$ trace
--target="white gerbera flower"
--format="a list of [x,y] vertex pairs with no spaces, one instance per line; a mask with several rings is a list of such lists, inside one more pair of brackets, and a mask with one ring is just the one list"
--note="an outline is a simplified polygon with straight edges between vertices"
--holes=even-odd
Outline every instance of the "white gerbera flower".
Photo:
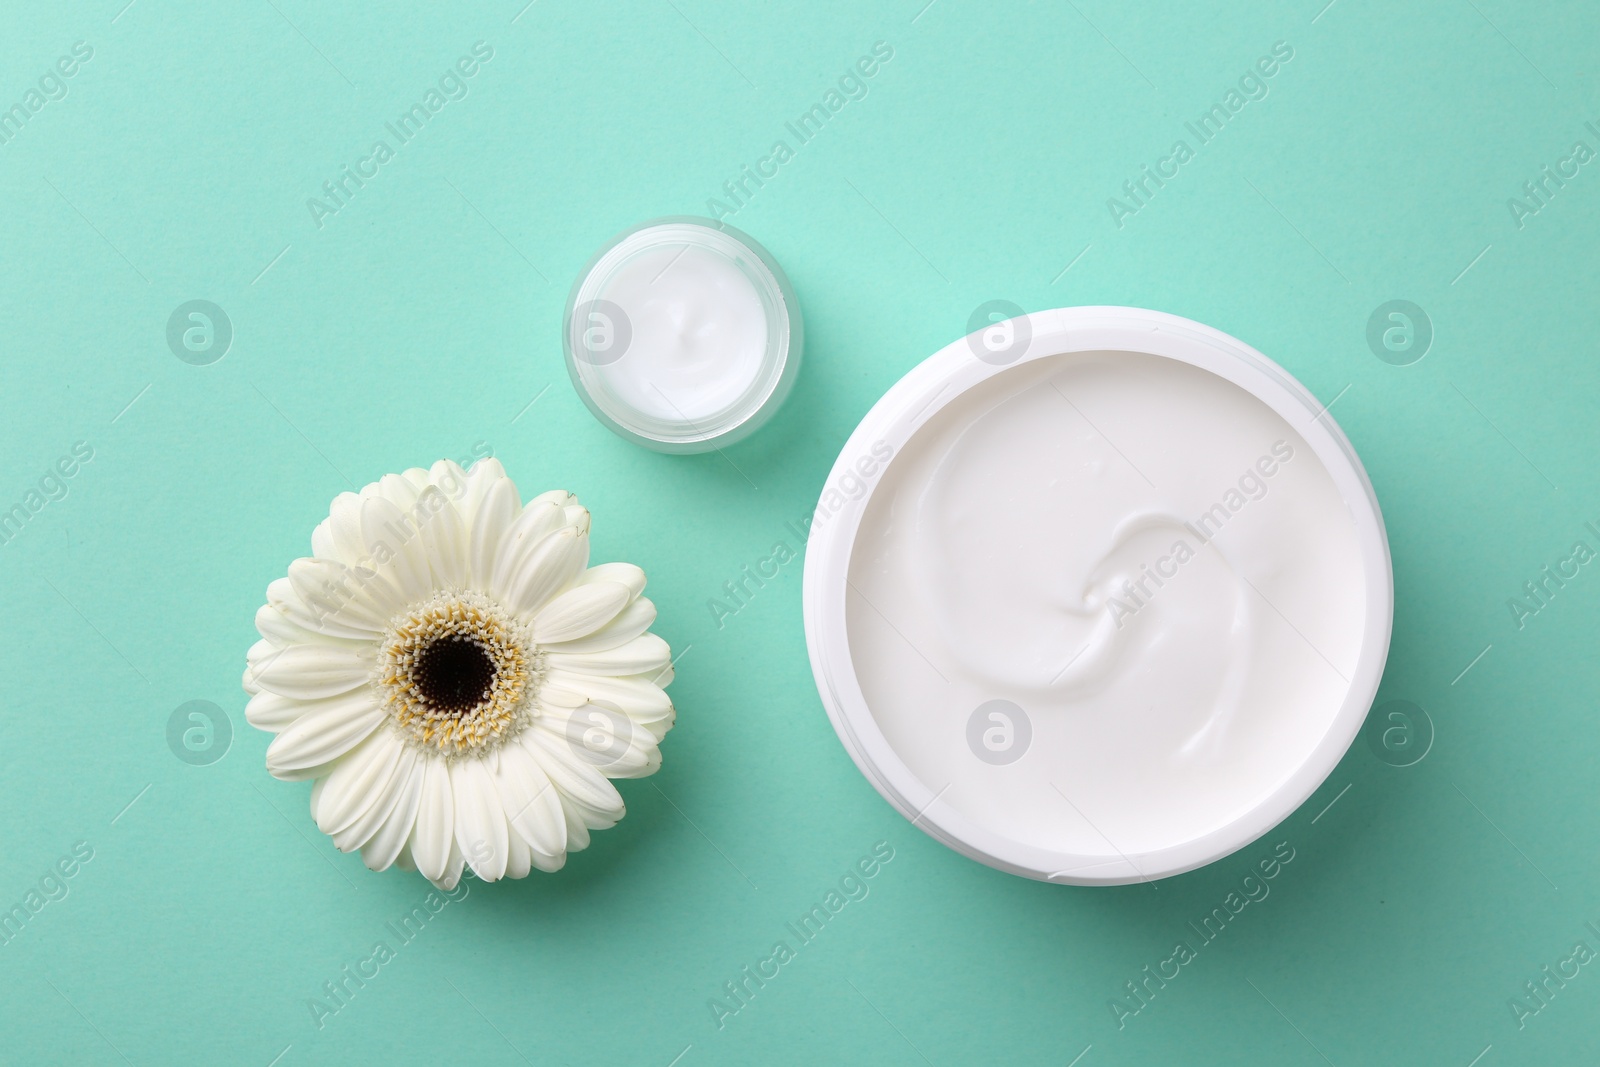
[[342,493],[312,535],[312,556],[291,562],[287,577],[272,582],[255,622],[263,639],[250,649],[244,679],[250,724],[277,735],[266,753],[268,771],[283,780],[316,779],[310,799],[312,817],[342,851],[359,849],[368,868],[416,868],[439,888],[453,888],[467,863],[485,881],[560,869],[568,853],[587,847],[591,830],[614,826],[625,807],[610,778],[647,777],[661,764],[658,743],[674,722],[674,709],[662,689],[672,678],[668,644],[647,631],[656,614],[639,567],[621,562],[588,567],[590,514],[567,492],[544,493],[523,505],[498,460],[485,459],[466,472],[450,460],[388,476],[356,493]]

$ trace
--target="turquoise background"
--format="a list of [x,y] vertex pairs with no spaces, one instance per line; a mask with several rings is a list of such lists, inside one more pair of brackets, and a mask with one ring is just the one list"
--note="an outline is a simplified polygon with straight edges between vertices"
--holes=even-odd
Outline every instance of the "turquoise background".
[[[0,149],[0,510],[21,502],[80,440],[94,455],[0,550],[0,909],[22,903],[77,842],[94,854],[0,951],[0,1062],[22,1064],[748,1064],[1542,1064],[1574,1062],[1599,1050],[1600,965],[1531,1000],[1523,984],[1600,937],[1596,700],[1600,575],[1590,563],[1520,628],[1507,602],[1600,524],[1596,442],[1600,164],[1588,164],[1519,228],[1506,201],[1600,126],[1600,8],[1490,0],[988,5],[965,0],[767,5],[658,0],[600,9],[566,0],[343,9],[297,0],[218,5],[189,0],[6,5],[0,37],[0,108],[20,101],[81,40],[94,54]],[[940,847],[897,816],[852,767],[820,708],[805,655],[797,560],[719,628],[706,603],[808,515],[846,434],[892,381],[965,331],[972,309],[995,298],[1033,309],[1097,302],[1148,306],[1216,325],[1277,359],[1332,408],[1366,463],[1388,520],[1397,590],[1394,643],[1380,696],[1423,709],[1384,747],[1363,737],[1304,809],[1233,858],[1154,886],[1075,889],[1006,877]],[[487,451],[502,459],[525,493],[569,487],[593,510],[595,558],[640,562],[676,652],[678,721],[655,779],[620,783],[630,814],[558,874],[491,886],[472,883],[320,1028],[307,1004],[427,895],[418,875],[370,873],[314,830],[305,785],[271,780],[238,683],[256,608],[338,492],[411,465]],[[593,421],[568,384],[557,334],[572,276],[611,234],[652,216],[695,213],[782,137],[795,155],[731,217],[784,264],[804,306],[808,351],[794,396],[771,426],[723,455],[664,457],[624,443]],[[1120,1029],[1109,1005],[1281,841],[1295,851],[1270,888]],[[307,204],[479,40],[493,59],[319,229]],[[894,860],[721,1029],[708,1005],[881,840]],[[1368,317],[1395,298],[1424,308],[1435,334],[1424,359],[1396,367],[1367,346]],[[234,329],[222,359],[192,366],[168,348],[167,318],[189,299],[215,301]],[[1185,129],[1280,40],[1294,55],[1204,148]],[[880,40],[894,55],[807,145],[784,130]],[[1106,202],[1182,137],[1197,154],[1119,228]],[[177,759],[166,724],[191,699],[223,708],[204,766]]]

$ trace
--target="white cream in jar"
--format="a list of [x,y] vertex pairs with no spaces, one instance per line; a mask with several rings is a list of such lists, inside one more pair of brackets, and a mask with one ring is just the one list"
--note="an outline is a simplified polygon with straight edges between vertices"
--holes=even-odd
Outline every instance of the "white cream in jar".
[[895,454],[870,490],[822,525],[807,553],[807,628],[820,689],[848,750],[884,794],[921,827],[965,853],[1016,873],[1071,882],[1135,881],[1185,870],[1248,843],[1302,801],[1342,753],[1369,706],[1387,646],[1391,595],[1382,525],[1360,469],[1327,414],[1278,368],[1223,335],[1169,316],[1154,316],[1161,329],[1089,329],[1156,314],[1124,309],[1078,309],[1032,316],[1030,353],[1013,366],[986,366],[955,345],[913,372],[867,418],[835,468],[874,443]]
[[702,452],[734,442],[760,426],[782,404],[797,374],[802,348],[801,323],[795,295],[779,266],[753,239],[729,226],[706,219],[670,217],[626,231],[601,250],[578,279],[569,298],[563,331],[569,373],[581,397],[600,421],[623,437],[663,452]]
[[698,422],[714,418],[734,404],[757,382],[767,345],[768,321],[760,297],[743,271],[725,257],[703,247],[691,245],[653,244],[623,262],[599,292],[599,297],[615,303],[627,312],[632,336],[627,353],[597,367],[608,388],[621,402],[655,419]]

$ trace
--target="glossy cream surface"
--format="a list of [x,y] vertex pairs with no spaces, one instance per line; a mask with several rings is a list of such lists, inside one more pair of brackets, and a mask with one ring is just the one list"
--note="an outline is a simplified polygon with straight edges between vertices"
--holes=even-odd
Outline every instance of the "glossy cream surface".
[[888,741],[914,774],[961,814],[1015,841],[1082,855],[1129,856],[1193,840],[1245,814],[1288,778],[1325,734],[1347,694],[1362,642],[1365,593],[1354,521],[1326,469],[1292,425],[1255,396],[1217,375],[1185,363],[1136,352],[1049,356],[1003,372],[956,398],[921,427],[890,464],[867,507],[853,547],[846,615],[851,659],[866,702]]
[[768,318],[760,294],[744,269],[720,250],[672,240],[669,226],[664,233],[647,229],[632,236],[617,251],[618,264],[591,295],[618,305],[627,317],[631,336],[620,359],[597,366],[596,373],[615,402],[665,423],[707,424],[745,400],[763,372],[768,346]]

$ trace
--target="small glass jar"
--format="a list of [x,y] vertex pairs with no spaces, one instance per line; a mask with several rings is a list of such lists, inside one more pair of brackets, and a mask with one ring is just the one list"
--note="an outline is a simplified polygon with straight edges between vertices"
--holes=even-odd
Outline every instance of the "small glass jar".
[[597,253],[571,290],[563,322],[563,344],[569,373],[579,394],[596,418],[622,437],[658,451],[684,453],[709,451],[739,440],[763,425],[785,400],[797,376],[803,348],[802,321],[794,292],[781,268],[756,241],[730,225],[697,217],[669,217],[644,223],[617,236]]

